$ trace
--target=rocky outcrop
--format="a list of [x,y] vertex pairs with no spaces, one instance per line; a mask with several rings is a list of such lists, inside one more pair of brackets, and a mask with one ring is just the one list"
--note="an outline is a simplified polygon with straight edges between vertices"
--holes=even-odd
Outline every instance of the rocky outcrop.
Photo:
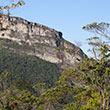
[[[73,67],[74,67],[74,65],[82,60],[84,60],[83,59],[85,55],[80,48],[79,48],[73,44],[63,39],[62,34],[61,32],[60,32],[37,23],[29,22],[28,21],[21,18],[14,17],[10,17],[1,14],[0,17],[0,38],[2,39],[6,39],[10,40],[14,43],[16,43],[22,46],[27,47],[31,47],[33,48],[29,50],[25,50],[21,49],[21,53],[24,53],[28,55],[34,55],[42,59],[53,63],[60,64],[62,68]],[[12,48],[14,49],[8,47],[8,49],[13,50],[15,50],[15,48]],[[16,53],[18,51],[17,47],[16,49]],[[19,50],[20,52],[20,49]]]

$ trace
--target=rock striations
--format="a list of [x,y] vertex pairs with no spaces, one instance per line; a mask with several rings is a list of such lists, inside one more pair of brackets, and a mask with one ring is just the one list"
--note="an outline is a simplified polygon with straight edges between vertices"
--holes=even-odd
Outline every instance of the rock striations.
[[[69,42],[64,39],[63,40],[62,33],[60,32],[37,23],[29,22],[28,21],[21,18],[14,17],[10,17],[1,14],[0,17],[0,39],[3,39],[11,41],[11,43],[16,44],[18,44],[24,48],[17,48],[15,50],[15,47],[4,46],[4,48],[10,49],[9,50],[20,54],[33,55],[38,57],[44,60],[61,65],[62,68],[73,67],[74,67],[76,63],[77,63],[83,59],[85,55],[80,48]],[[23,49],[25,48],[29,48],[27,49]]]

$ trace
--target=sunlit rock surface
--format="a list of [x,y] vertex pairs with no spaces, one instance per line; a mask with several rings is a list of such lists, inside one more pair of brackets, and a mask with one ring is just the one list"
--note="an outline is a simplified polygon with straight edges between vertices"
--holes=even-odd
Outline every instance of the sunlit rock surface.
[[62,37],[62,33],[53,29],[50,28],[37,23],[29,22],[28,21],[21,18],[15,17],[10,17],[1,14],[0,17],[0,38],[3,39],[7,39],[12,41],[14,45],[14,43],[16,43],[22,46],[26,47],[30,47],[33,49],[25,50],[11,47],[7,46],[3,47],[8,49],[11,51],[15,52],[19,54],[33,55],[38,57],[44,60],[54,63],[59,64],[62,68],[75,67],[75,64],[83,60],[84,56],[86,56],[80,48],[71,43],[67,41]]

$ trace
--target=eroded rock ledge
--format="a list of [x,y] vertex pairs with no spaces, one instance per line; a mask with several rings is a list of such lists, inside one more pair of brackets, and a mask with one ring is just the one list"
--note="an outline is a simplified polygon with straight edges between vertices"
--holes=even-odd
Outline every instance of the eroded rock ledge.
[[[17,53],[25,53],[27,55],[33,55],[38,57],[44,60],[54,63],[60,64],[62,68],[73,67],[74,67],[76,63],[80,62],[84,57],[85,55],[82,50],[73,44],[67,41],[62,37],[62,33],[53,29],[50,28],[37,23],[29,22],[28,21],[21,18],[15,17],[11,17],[4,15],[0,14],[0,39],[3,39],[8,40],[10,41],[6,44],[11,44],[6,46],[4,47],[10,50],[10,51],[12,50]],[[15,44],[19,45],[23,48],[20,48],[20,49],[14,47]],[[24,46],[25,47],[32,47],[30,48],[24,51]],[[10,46],[11,45],[11,48]],[[19,52],[18,51],[19,49]]]

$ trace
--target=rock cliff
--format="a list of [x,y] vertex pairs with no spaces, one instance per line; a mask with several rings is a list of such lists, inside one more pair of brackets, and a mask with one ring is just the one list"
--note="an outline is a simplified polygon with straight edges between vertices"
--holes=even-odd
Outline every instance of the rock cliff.
[[[84,57],[85,55],[81,49],[73,44],[67,41],[62,37],[62,33],[53,29],[50,28],[37,23],[29,22],[28,21],[21,18],[15,17],[11,17],[4,15],[0,14],[0,39],[3,39],[8,40],[7,44],[3,47],[9,49],[9,50],[19,54],[33,55],[38,57],[42,59],[53,63],[60,64],[62,68],[73,67],[74,67],[76,63],[80,62]],[[19,48],[15,48],[14,44],[18,45]],[[10,46],[9,44],[10,41]]]

